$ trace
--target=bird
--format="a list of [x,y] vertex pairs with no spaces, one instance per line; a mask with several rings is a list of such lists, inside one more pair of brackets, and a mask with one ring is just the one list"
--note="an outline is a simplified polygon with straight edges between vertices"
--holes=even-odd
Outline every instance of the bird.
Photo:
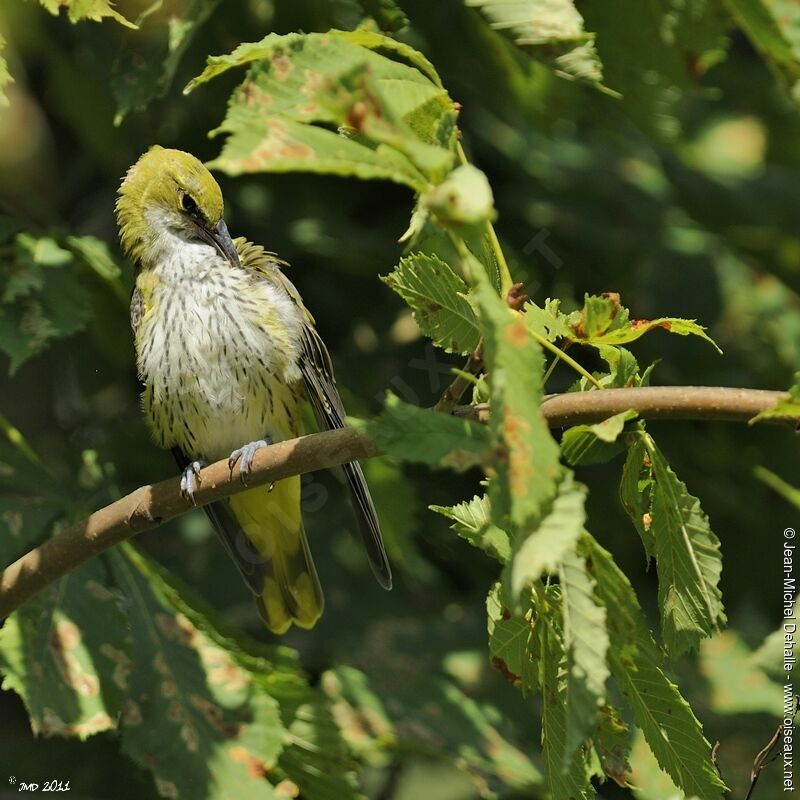
[[[330,355],[299,293],[282,270],[288,265],[268,250],[241,237],[232,239],[223,217],[224,205],[220,186],[205,165],[191,153],[153,145],[127,171],[118,190],[116,211],[121,247],[137,269],[130,314],[144,412],[157,445],[173,452],[182,471],[181,490],[188,502],[194,499],[203,465],[227,457],[231,473],[237,465],[242,482],[246,484],[256,450],[302,434],[302,405],[309,400],[320,429],[343,429],[346,415],[337,387]],[[251,488],[204,507],[220,539],[254,596],[257,608],[268,630],[283,635],[293,625],[311,629],[323,613],[324,598],[302,522],[300,477],[281,478],[270,487]],[[346,482],[370,565],[381,587],[391,589],[392,575],[375,509],[360,463],[344,464]]]

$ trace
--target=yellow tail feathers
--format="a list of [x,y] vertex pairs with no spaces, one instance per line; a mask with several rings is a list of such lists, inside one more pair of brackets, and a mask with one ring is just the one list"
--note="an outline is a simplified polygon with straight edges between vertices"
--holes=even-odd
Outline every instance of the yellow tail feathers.
[[247,538],[260,555],[259,573],[263,573],[262,590],[256,601],[259,612],[268,628],[276,634],[283,634],[293,623],[304,628],[311,628],[322,614],[324,602],[321,588],[303,528],[300,505],[300,477],[292,477],[277,482],[271,492],[262,487],[238,494],[230,498],[231,509]]

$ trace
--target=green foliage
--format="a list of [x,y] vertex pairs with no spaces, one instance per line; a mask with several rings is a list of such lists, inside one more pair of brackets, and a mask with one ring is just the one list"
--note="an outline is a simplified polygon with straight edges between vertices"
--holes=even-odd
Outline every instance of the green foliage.
[[659,599],[661,610],[662,633],[670,653],[676,658],[685,650],[696,646],[701,638],[709,636],[726,621],[722,606],[719,582],[722,569],[719,540],[712,531],[698,499],[689,493],[684,483],[679,479],[649,437],[646,444],[652,467],[651,502],[651,527],[659,579]]
[[466,5],[479,8],[488,18],[493,28],[509,35],[518,46],[529,51],[547,63],[561,76],[573,79],[580,79],[599,84],[602,80],[602,66],[594,45],[594,37],[584,31],[584,23],[572,0],[558,0],[551,2],[540,0],[465,0]]
[[75,736],[81,739],[115,727],[126,695],[128,677],[132,663],[132,641],[126,631],[126,619],[119,594],[106,588],[106,564],[93,560],[56,582],[9,617],[0,632],[0,666],[5,676],[1,688],[15,690],[24,700],[33,731],[42,736]]
[[12,79],[8,69],[7,63],[3,54],[3,50],[5,46],[5,40],[0,34],[0,107],[4,107],[8,106],[8,99],[5,92],[5,88],[12,82]]
[[[389,179],[422,192],[431,182],[439,182],[451,168],[454,159],[456,110],[444,89],[424,71],[425,63],[409,48],[396,45],[391,39],[369,32],[330,31],[325,34],[271,34],[258,43],[240,45],[231,55],[211,58],[205,71],[186,88],[191,90],[233,67],[250,65],[247,77],[232,97],[226,118],[217,131],[230,134],[220,156],[211,164],[232,175],[258,171],[309,171],[347,176]],[[379,49],[411,62],[412,66],[379,53]]]
[[436,256],[427,256],[421,252],[402,259],[394,271],[382,280],[404,299],[410,307],[422,332],[447,352],[454,352],[465,354],[474,350],[478,343],[480,336],[476,317],[468,298],[468,287],[449,265]]
[[0,296],[0,349],[10,357],[9,370],[11,374],[26,360],[43,350],[50,342],[81,330],[89,319],[89,310],[86,289],[74,278],[75,256],[50,237],[36,237],[20,232],[0,253],[4,266]]
[[613,561],[610,555],[593,540],[585,538],[585,554],[592,562],[591,572],[595,579],[599,598],[606,609],[610,635],[609,664],[611,672],[627,702],[631,706],[635,720],[661,767],[687,795],[696,794],[704,798],[722,798],[724,787],[711,761],[711,746],[704,738],[700,724],[674,684],[670,682],[660,666],[661,658],[629,582]]
[[562,454],[565,460],[573,466],[603,463],[607,462],[626,449],[627,445],[620,437],[627,422],[636,418],[638,414],[631,409],[612,416],[597,424],[574,426],[565,431],[561,441]]
[[138,23],[143,36],[126,42],[126,46],[119,55],[115,64],[112,85],[117,107],[114,123],[118,126],[131,111],[144,109],[153,100],[164,96],[170,89],[180,62],[198,30],[208,19],[220,4],[220,0],[191,0],[187,3],[180,0],[156,0],[141,12]]
[[356,425],[371,436],[379,449],[398,459],[427,464],[433,467],[448,468],[459,471],[482,465],[486,457],[489,441],[486,428],[468,419],[460,419],[411,405],[388,392],[383,412],[377,417],[366,422],[354,421]]
[[795,375],[795,382],[788,392],[788,396],[777,401],[775,405],[771,408],[761,412],[751,420],[751,424],[757,422],[771,419],[792,420],[800,420],[800,373]]
[[100,21],[106,18],[111,18],[127,27],[135,28],[136,26],[114,9],[111,0],[39,0],[42,6],[53,15],[58,15],[61,9],[65,7],[69,20],[74,23],[83,20]]
[[492,523],[489,498],[485,496],[476,496],[472,500],[466,501],[452,507],[447,507],[432,505],[430,509],[441,514],[454,522],[450,528],[471,544],[483,550],[488,554],[502,563],[507,562],[511,556],[511,546],[507,533]]
[[[137,410],[127,314],[132,273],[111,245],[111,196],[120,174],[153,140],[206,155],[205,131],[227,136],[212,166],[237,179],[223,185],[230,227],[297,263],[291,274],[328,341],[349,405],[390,392],[380,415],[360,425],[389,457],[364,464],[398,578],[392,594],[375,593],[351,541],[337,483],[308,479],[306,522],[328,597],[326,613],[313,632],[293,632],[286,647],[264,645],[237,633],[243,627],[265,637],[199,513],[144,541],[147,554],[126,547],[86,564],[16,611],[0,630],[2,684],[22,698],[35,733],[87,738],[83,753],[112,749],[115,790],[147,773],[162,796],[355,800],[362,797],[449,796],[438,769],[457,785],[453,797],[593,798],[607,779],[641,797],[721,797],[724,790],[694,707],[737,760],[722,771],[742,796],[741,752],[764,744],[747,719],[780,703],[774,679],[782,642],[773,633],[755,653],[743,643],[764,632],[722,633],[721,549],[703,508],[726,532],[727,605],[737,620],[767,618],[751,535],[770,515],[770,496],[753,475],[795,505],[798,491],[776,476],[796,474],[796,447],[777,425],[738,434],[714,425],[675,428],[669,463],[633,410],[553,436],[539,411],[546,394],[647,386],[655,373],[664,382],[785,386],[800,354],[797,224],[797,23],[790,3],[734,0],[658,0],[637,4],[526,0],[288,2],[147,1],[131,34],[115,25],[70,27],[27,3],[0,11],[15,63],[25,64],[3,113],[0,183],[15,214],[0,217],[0,347],[11,375],[0,418],[0,556],[4,564],[113,498],[174,469],[153,457]],[[460,365],[440,353],[471,355],[482,341],[485,363],[472,382],[472,404],[489,404],[489,425],[429,410]],[[126,19],[107,0],[42,0],[69,19]],[[624,572],[640,545],[621,529],[627,512],[657,573]],[[674,337],[643,335],[659,329],[724,345],[724,360]],[[797,416],[798,388],[762,418]],[[666,668],[694,647],[699,661],[681,665],[680,690]],[[223,611],[235,635],[174,574]],[[52,741],[24,745],[43,764]],[[188,87],[184,98],[174,88],[221,52]],[[395,242],[414,202],[403,255]],[[728,43],[740,30],[761,54]],[[790,86],[789,98],[773,91],[773,70]],[[505,295],[515,280],[534,301]],[[0,94],[11,79],[0,51]],[[133,785],[123,800],[153,792]],[[636,596],[653,600],[651,621]],[[635,298],[636,320],[619,298]],[[90,794],[109,794],[99,777]]]

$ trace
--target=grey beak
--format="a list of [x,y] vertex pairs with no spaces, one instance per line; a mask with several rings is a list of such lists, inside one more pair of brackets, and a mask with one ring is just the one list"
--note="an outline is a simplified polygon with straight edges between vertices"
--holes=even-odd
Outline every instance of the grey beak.
[[238,252],[228,230],[225,220],[221,219],[219,221],[210,233],[214,245],[220,252],[233,266],[240,267],[241,265]]

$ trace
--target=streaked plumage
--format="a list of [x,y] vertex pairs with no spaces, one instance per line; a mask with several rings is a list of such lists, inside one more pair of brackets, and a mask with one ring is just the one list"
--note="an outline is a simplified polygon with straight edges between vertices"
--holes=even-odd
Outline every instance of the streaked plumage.
[[[297,291],[281,270],[282,262],[262,248],[239,239],[232,242],[222,221],[223,204],[219,187],[204,166],[190,154],[154,147],[132,167],[122,184],[117,209],[123,246],[139,268],[131,310],[139,374],[144,384],[143,405],[158,444],[175,452],[184,468],[193,461],[217,461],[246,444],[260,440],[278,441],[301,434],[301,404],[308,396],[321,427],[342,428],[346,416],[335,385],[330,358]],[[299,477],[279,481],[270,492],[263,488],[249,490],[207,509],[220,537],[256,597],[260,613],[270,629],[281,634],[293,623],[310,628],[322,612],[322,594],[301,523]],[[345,469],[362,536],[376,577],[388,589],[392,579],[374,508],[359,465],[354,462]]]

